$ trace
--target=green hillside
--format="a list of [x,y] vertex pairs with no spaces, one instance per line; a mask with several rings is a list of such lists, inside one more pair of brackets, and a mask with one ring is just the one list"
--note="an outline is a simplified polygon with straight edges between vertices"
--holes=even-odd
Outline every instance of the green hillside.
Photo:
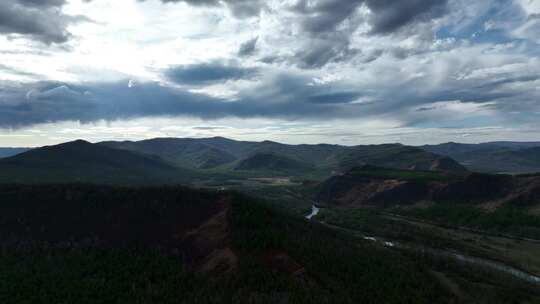
[[540,176],[530,175],[523,176],[515,175],[473,173],[461,174],[442,172],[389,169],[371,166],[355,167],[342,175],[335,176],[320,184],[317,188],[316,200],[321,203],[344,208],[378,208],[438,221],[448,224],[463,225],[473,228],[493,229],[499,233],[509,232],[518,235],[540,239],[540,219],[537,211],[540,206]]
[[296,175],[297,174],[305,174],[314,169],[310,164],[306,163],[290,158],[274,154],[264,153],[258,153],[240,161],[238,165],[235,166],[234,170],[239,171],[251,171],[270,172],[288,174]]
[[[251,173],[256,172],[255,167],[260,168],[262,176],[269,171],[279,171],[295,175],[309,174],[324,178],[335,172],[341,172],[356,166],[366,164],[406,169],[454,171],[465,171],[463,167],[451,159],[428,152],[418,148],[396,144],[356,146],[352,147],[322,144],[316,145],[290,145],[269,141],[256,142],[236,141],[220,137],[199,139],[181,138],[163,138],[131,142],[104,142],[100,145],[157,156],[177,166],[193,169],[206,170],[213,172],[233,172],[247,164]],[[284,167],[280,170],[276,170],[278,159],[282,159]],[[251,163],[254,156],[256,161],[253,167]]]
[[196,140],[187,139],[161,138],[163,139],[154,139],[137,142],[104,142],[99,144],[108,147],[158,156],[167,161],[177,166],[195,169],[206,169],[218,166],[236,160],[236,157],[228,152]]

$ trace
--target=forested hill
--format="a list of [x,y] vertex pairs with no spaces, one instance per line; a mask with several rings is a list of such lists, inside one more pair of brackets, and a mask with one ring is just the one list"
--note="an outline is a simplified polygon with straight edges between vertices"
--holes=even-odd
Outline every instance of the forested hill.
[[167,303],[277,303],[439,303],[450,302],[452,298],[427,269],[410,258],[367,241],[361,240],[327,227],[283,214],[251,198],[234,193],[199,191],[176,187],[142,188],[119,188],[82,185],[51,185],[47,186],[0,186],[0,266],[1,272],[0,297],[4,303],[44,302],[90,303],[98,299],[116,302]]

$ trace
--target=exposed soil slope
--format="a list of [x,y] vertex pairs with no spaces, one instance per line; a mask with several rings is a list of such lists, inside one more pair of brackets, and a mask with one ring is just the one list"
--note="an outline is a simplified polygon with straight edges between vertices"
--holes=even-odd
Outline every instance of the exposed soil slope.
[[392,170],[369,166],[355,168],[342,175],[335,176],[322,183],[317,197],[319,201],[346,206],[357,206],[386,207],[396,205],[413,204],[424,201],[433,201],[483,203],[498,202],[498,206],[509,204],[516,206],[531,206],[540,204],[540,176],[518,176],[472,173],[456,175],[457,174],[400,170]]

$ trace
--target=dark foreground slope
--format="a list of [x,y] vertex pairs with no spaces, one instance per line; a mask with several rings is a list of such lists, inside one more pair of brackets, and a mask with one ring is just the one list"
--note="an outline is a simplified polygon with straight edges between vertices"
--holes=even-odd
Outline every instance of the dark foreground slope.
[[189,175],[188,171],[176,168],[157,157],[146,155],[124,150],[114,149],[80,140],[57,145],[39,148],[28,151],[9,158],[0,159],[0,182],[32,182],[36,183],[51,182],[64,182],[75,181],[101,183],[121,183],[125,184],[136,183],[164,183],[179,182],[187,179]]
[[78,185],[46,186],[0,186],[0,303],[119,303],[431,303],[451,302],[451,297],[425,268],[402,254],[314,223],[284,215],[239,194],[219,192],[203,192],[173,187],[151,188],[119,188]]

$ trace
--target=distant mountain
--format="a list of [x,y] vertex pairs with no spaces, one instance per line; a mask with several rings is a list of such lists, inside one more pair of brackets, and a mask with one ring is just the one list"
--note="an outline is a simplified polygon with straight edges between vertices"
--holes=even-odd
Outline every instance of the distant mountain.
[[31,149],[29,148],[0,148],[0,158],[4,158],[13,156],[27,151]]
[[353,167],[367,164],[381,167],[416,170],[441,171],[446,171],[463,172],[467,170],[464,167],[448,157],[442,157],[439,155],[425,151],[419,148],[397,144],[386,144],[382,145],[357,146],[348,148],[333,156],[331,161],[338,170],[347,171]]
[[[207,144],[205,141],[196,139],[168,138],[158,138],[156,139],[145,140],[136,142],[132,141],[116,142],[102,142],[101,145],[117,149],[127,150],[157,156],[178,166],[189,168],[197,168],[206,169],[211,168],[234,161],[238,158],[218,145]],[[226,149],[228,146],[224,146]]]
[[219,137],[198,139],[186,138],[159,138],[141,141],[105,142],[94,144],[80,140],[57,145],[33,149],[11,157],[0,159],[0,182],[34,182],[77,181],[99,183],[189,183],[196,184],[201,181],[211,181],[215,184],[227,180],[248,177],[291,176],[303,176],[311,179],[322,180],[334,174],[345,172],[353,167],[367,164],[390,168],[437,171],[465,172],[465,168],[453,160],[419,148],[397,144],[355,146],[351,147],[335,145],[290,145],[269,141],[257,142],[237,141]]
[[429,152],[447,156],[456,160],[469,169],[474,171],[487,172],[529,173],[534,172],[540,172],[540,142],[488,142],[490,143],[472,144],[448,143],[437,145],[427,145],[420,147]]
[[[343,172],[352,167],[365,164],[408,169],[431,170],[465,171],[464,167],[451,159],[437,155],[419,148],[397,144],[356,146],[352,147],[325,144],[311,145],[290,145],[269,141],[258,142],[242,141],[237,141],[221,137],[196,139],[188,138],[162,138],[139,141],[115,142],[104,142],[99,145],[157,156],[177,166],[194,169],[212,169],[216,168],[222,171],[235,171],[247,169],[251,171],[261,170],[263,174],[269,170],[301,174],[311,168],[323,175],[327,175],[333,172]],[[281,164],[285,168],[278,168]]]
[[239,164],[233,169],[239,171],[266,171],[284,173],[292,174],[301,173],[305,173],[314,169],[312,165],[287,157],[269,153],[257,153],[239,162]]
[[8,158],[0,159],[0,181],[9,182],[53,182],[80,181],[102,183],[114,182],[123,183],[151,182],[166,181],[172,182],[186,178],[186,172],[176,168],[155,156],[144,155],[128,151],[115,149],[79,140],[58,145],[38,148]]

